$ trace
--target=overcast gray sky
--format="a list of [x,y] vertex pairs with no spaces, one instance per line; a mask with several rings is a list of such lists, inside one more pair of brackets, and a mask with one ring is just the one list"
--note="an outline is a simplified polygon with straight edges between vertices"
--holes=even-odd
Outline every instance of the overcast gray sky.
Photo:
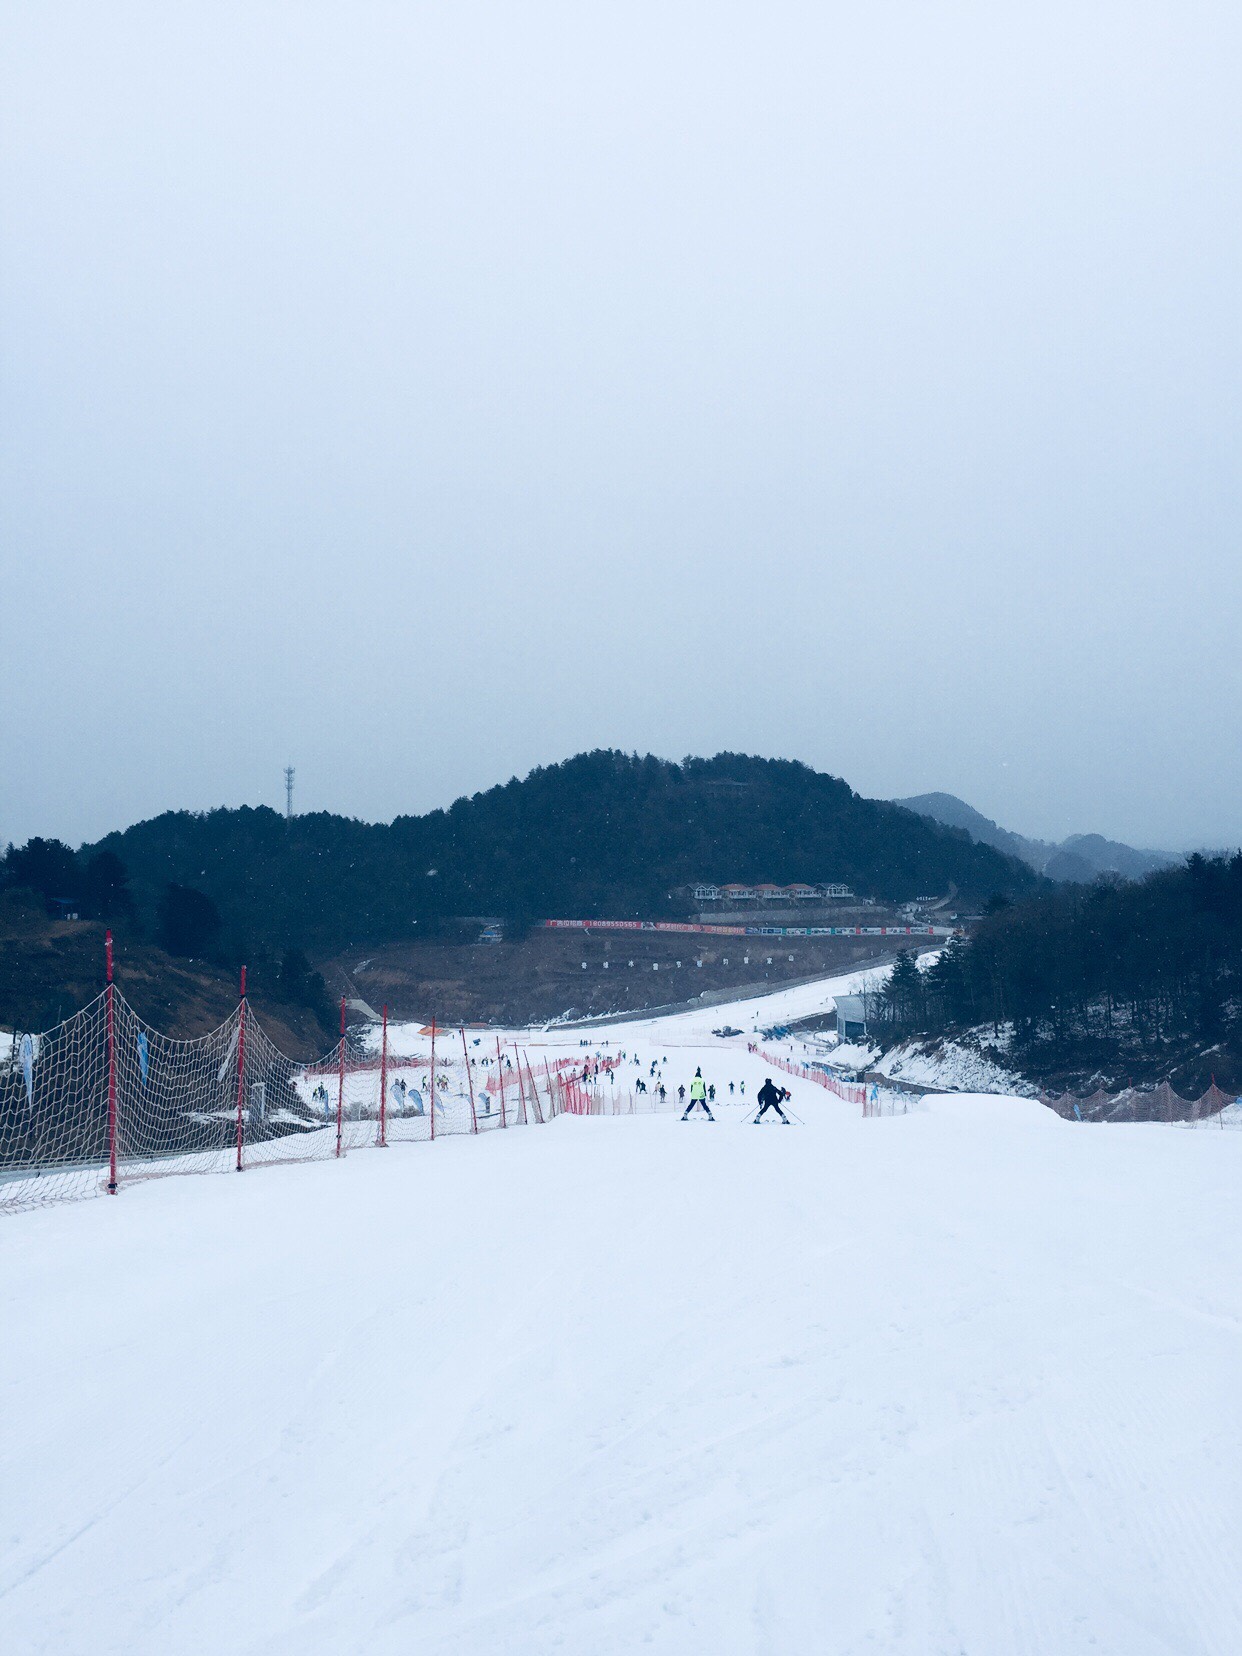
[[0,12],[0,594],[0,840],[45,832],[78,841],[167,808],[282,801],[282,766],[297,764],[298,804],[378,819],[431,807],[590,746],[682,754],[729,748],[801,758],[876,796],[948,789],[1013,829],[1053,837],[1085,829],[1172,848],[1241,840],[1242,10],[1235,0],[981,0],[977,3],[683,0],[148,4],[8,0]]

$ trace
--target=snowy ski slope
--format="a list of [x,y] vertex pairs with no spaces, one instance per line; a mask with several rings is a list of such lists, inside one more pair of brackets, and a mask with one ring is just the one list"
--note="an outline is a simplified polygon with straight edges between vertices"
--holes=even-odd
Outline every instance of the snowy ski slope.
[[[1181,1656],[1242,1651],[1239,1197],[1242,1137],[1157,1126],[1078,1127],[1018,1098],[940,1097],[906,1117],[869,1121],[816,1086],[790,1081],[803,1127],[756,1129],[725,1095],[715,1127],[662,1116],[582,1119],[231,1177],[175,1179],[10,1220],[0,1240],[0,1650],[27,1656],[501,1656],[862,1656]],[[749,1102],[765,1070],[744,1048],[752,1027],[813,1010],[831,990],[812,986],[758,1004],[589,1031],[590,1041],[660,1060],[671,1092],[701,1063],[709,1080],[746,1079]],[[574,1051],[583,1033],[530,1034]],[[727,1043],[709,1033],[727,1021],[744,1031]]]

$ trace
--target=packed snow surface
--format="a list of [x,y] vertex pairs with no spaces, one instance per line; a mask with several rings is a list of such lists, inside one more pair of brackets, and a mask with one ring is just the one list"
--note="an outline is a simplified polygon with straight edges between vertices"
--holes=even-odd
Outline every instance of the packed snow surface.
[[[105,1200],[24,1214],[0,1225],[0,1650],[27,1656],[549,1656],[862,1656],[1163,1656],[1242,1651],[1240,1374],[1242,1134],[1069,1124],[1027,1099],[955,1095],[904,1117],[868,1119],[811,1083],[786,1077],[802,1127],[748,1125],[763,1063],[744,1049],[756,1018],[717,1009],[590,1032],[589,1040],[660,1065],[671,1093],[701,1065],[718,1090],[715,1125],[665,1115],[579,1119],[234,1176],[164,1179]],[[574,1030],[524,1037],[579,1051]],[[708,1031],[729,1021],[744,1035],[715,1041]]]

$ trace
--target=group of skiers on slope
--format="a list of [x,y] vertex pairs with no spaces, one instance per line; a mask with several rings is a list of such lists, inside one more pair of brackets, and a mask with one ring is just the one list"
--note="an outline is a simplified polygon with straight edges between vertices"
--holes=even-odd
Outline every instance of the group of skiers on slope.
[[[781,1105],[791,1097],[789,1090],[775,1085],[769,1076],[758,1093],[759,1112],[754,1119],[754,1124],[760,1123],[768,1109],[774,1109],[784,1124],[792,1124]],[[714,1085],[709,1089],[702,1076],[700,1067],[696,1067],[695,1076],[690,1085],[690,1100],[680,1119],[686,1121],[697,1106],[701,1106],[710,1122],[715,1120],[709,1105],[709,1095],[714,1102],[715,1092]],[[685,1087],[679,1087],[679,1097],[684,1097]]]
[[[425,1100],[423,1094],[428,1086],[428,1077],[423,1077],[419,1084],[408,1085],[403,1078],[399,1077],[393,1082],[390,1090],[398,1113],[405,1113],[408,1105],[410,1113],[420,1116],[425,1114]],[[436,1078],[436,1089],[441,1092],[447,1092],[448,1086],[447,1077],[441,1075]],[[442,1100],[433,1096],[432,1100],[434,1107],[444,1114],[444,1104]]]
[[[634,1091],[639,1094],[654,1093],[664,1104],[667,1095],[662,1066],[668,1063],[667,1053],[651,1060],[623,1049],[615,1057],[603,1056],[596,1050],[593,1059],[584,1057],[581,1078],[582,1085],[595,1086],[606,1073],[609,1082],[615,1081],[615,1066],[629,1064],[646,1072],[633,1079]],[[687,1119],[697,1105],[701,1105],[709,1120],[714,1120],[711,1109],[717,1098],[717,1086],[705,1082],[699,1067],[691,1084],[689,1104],[685,1103],[688,1091],[683,1083],[677,1087],[678,1103],[683,1106],[682,1120]],[[781,1105],[791,1097],[789,1091],[767,1078],[758,1095],[759,1110],[754,1120],[757,1124],[769,1109],[773,1109],[784,1123],[791,1124]],[[727,1082],[729,1095],[739,1094],[744,1101],[746,1095],[746,1082]]]
[[[443,1116],[445,1109],[443,1098],[435,1097],[429,1099],[424,1096],[429,1086],[428,1077],[424,1076],[419,1084],[409,1084],[399,1075],[390,1085],[389,1092],[396,1113],[403,1115],[410,1113],[416,1116],[426,1115],[426,1104],[430,1101]],[[321,1110],[325,1120],[329,1120],[333,1112],[331,1097],[326,1086],[321,1082],[312,1092],[312,1102]],[[436,1078],[436,1091],[446,1093],[448,1089],[448,1079],[442,1075]]]

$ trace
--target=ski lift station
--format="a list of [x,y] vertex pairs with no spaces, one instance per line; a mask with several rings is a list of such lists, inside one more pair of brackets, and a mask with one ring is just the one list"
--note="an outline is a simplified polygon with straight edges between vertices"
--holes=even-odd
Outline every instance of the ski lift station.
[[863,996],[840,996],[835,998],[838,1038],[843,1042],[865,1039],[866,1034],[866,1017],[865,1002]]

